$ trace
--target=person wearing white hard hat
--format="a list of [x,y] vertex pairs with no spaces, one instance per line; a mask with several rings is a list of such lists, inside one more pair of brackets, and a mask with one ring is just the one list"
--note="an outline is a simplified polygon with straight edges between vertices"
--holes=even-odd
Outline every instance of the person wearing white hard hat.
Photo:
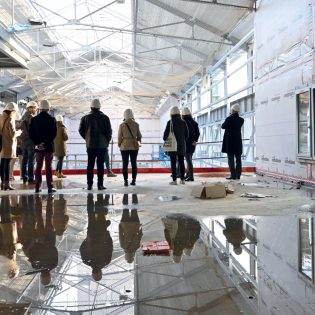
[[64,158],[66,155],[66,141],[68,140],[68,136],[67,129],[63,123],[63,118],[60,114],[56,116],[57,126],[57,133],[56,137],[54,141],[55,145],[55,150],[54,154],[57,158],[56,172],[55,175],[59,178],[66,178],[66,177],[62,172],[63,162]]
[[118,132],[118,146],[121,152],[123,165],[122,170],[123,171],[124,185],[126,187],[129,185],[128,178],[128,172],[129,156],[131,161],[132,173],[132,180],[129,184],[135,186],[136,185],[137,171],[137,158],[141,140],[142,136],[140,131],[139,124],[135,121],[133,113],[131,109],[126,109],[123,115],[124,119],[122,123],[120,124]]
[[170,111],[171,120],[168,121],[164,132],[163,139],[165,141],[168,139],[170,134],[173,133],[175,136],[177,144],[177,149],[171,152],[168,152],[169,157],[170,155],[172,174],[172,181],[168,184],[173,185],[177,185],[177,176],[176,161],[178,160],[179,167],[180,173],[180,183],[185,185],[185,171],[184,158],[186,151],[186,141],[189,137],[189,133],[187,125],[181,117],[180,112],[178,106],[173,106]]
[[23,114],[21,126],[22,132],[20,139],[21,139],[21,147],[23,151],[22,172],[21,176],[24,184],[28,182],[30,184],[35,183],[34,178],[34,169],[35,147],[33,142],[29,136],[29,128],[31,119],[36,116],[38,108],[37,102],[33,101],[29,101],[26,106],[26,112]]
[[16,112],[18,111],[18,107],[16,103],[11,102],[6,105],[4,110],[0,118],[0,127],[2,138],[1,162],[0,166],[1,180],[1,188],[5,190],[15,190],[10,184],[9,180],[10,176],[10,163],[11,159],[16,157],[17,138],[21,133],[20,131],[16,130],[15,119]]
[[182,119],[186,122],[189,132],[189,136],[186,141],[186,150],[185,157],[187,165],[185,180],[186,181],[194,181],[193,165],[192,158],[194,151],[195,153],[196,144],[198,141],[200,134],[198,124],[192,117],[190,109],[188,107],[184,107],[181,112]]
[[35,193],[39,193],[41,191],[42,177],[42,172],[43,162],[45,158],[46,174],[46,179],[48,190],[48,195],[57,191],[53,186],[52,171],[52,164],[54,148],[54,140],[56,136],[57,132],[56,122],[55,118],[50,115],[49,112],[51,106],[49,100],[41,100],[39,107],[40,113],[36,116],[32,118],[29,128],[29,135],[35,146],[36,169],[35,172]]
[[104,162],[105,158],[106,150],[112,137],[112,130],[110,121],[109,117],[100,110],[101,106],[99,99],[93,99],[90,106],[91,110],[89,113],[81,118],[79,129],[79,133],[86,142],[87,153],[88,157],[87,172],[87,189],[92,191],[93,183],[95,160],[97,165],[97,184],[98,190],[103,190],[107,188],[104,185]]
[[242,168],[241,156],[243,151],[242,139],[242,135],[241,130],[244,123],[244,119],[239,116],[240,108],[239,104],[234,104],[231,108],[231,113],[229,117],[227,117],[221,127],[221,128],[225,130],[223,139],[222,150],[223,153],[227,153],[229,169],[230,171],[230,176],[226,179],[232,180],[236,180],[240,179]]
[[[20,137],[22,136],[18,136],[17,139],[16,158],[12,158],[10,162],[10,174],[9,179],[10,181],[14,181],[15,179],[13,172],[14,174],[14,166],[17,159],[18,159],[19,162],[20,174],[22,174],[22,167],[23,153],[21,147],[21,142]],[[21,130],[21,119],[22,117],[19,112],[16,112],[15,119],[16,126],[16,130]]]

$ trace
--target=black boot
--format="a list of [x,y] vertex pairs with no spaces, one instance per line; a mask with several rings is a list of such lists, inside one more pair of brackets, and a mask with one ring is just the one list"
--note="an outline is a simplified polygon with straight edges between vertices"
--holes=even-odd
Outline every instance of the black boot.
[[133,178],[130,184],[131,185],[135,186],[136,184],[136,180],[134,179]]
[[128,180],[125,180],[124,182],[124,186],[127,187],[128,187]]

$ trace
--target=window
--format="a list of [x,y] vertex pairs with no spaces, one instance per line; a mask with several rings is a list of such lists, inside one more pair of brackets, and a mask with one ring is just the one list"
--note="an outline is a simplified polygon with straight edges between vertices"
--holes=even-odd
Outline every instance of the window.
[[297,103],[298,125],[298,156],[309,157],[311,156],[311,137],[310,120],[311,116],[310,107],[310,93],[308,90],[297,95]]
[[314,259],[313,254],[314,256],[313,249],[313,219],[309,218],[299,219],[299,271],[305,276],[309,279],[313,281],[314,279]]

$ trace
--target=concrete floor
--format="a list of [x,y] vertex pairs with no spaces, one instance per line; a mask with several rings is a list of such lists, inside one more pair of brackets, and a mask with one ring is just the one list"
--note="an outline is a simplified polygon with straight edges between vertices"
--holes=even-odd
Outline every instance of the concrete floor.
[[[192,257],[185,256],[179,264],[174,264],[172,257],[143,256],[138,249],[135,259],[136,263],[133,267],[124,260],[124,255],[119,245],[118,228],[123,209],[137,209],[143,231],[141,242],[165,239],[161,218],[171,213],[179,213],[193,216],[200,221],[213,217],[240,216],[244,217],[261,216],[298,216],[312,212],[313,206],[313,189],[309,188],[296,189],[296,185],[289,185],[270,179],[245,173],[240,181],[231,182],[235,189],[234,194],[229,194],[226,198],[207,200],[201,200],[191,196],[192,188],[204,182],[228,182],[222,175],[215,177],[211,174],[197,174],[194,182],[189,182],[184,185],[169,186],[170,178],[168,174],[139,174],[136,186],[124,187],[121,174],[115,178],[105,178],[106,191],[100,192],[96,189],[90,192],[86,191],[85,176],[70,176],[66,179],[54,181],[57,191],[52,199],[58,200],[62,194],[67,201],[67,213],[70,217],[64,240],[57,242],[59,257],[58,267],[52,272],[52,288],[42,288],[37,277],[29,278],[22,276],[14,280],[6,280],[0,274],[1,299],[8,302],[31,302],[39,308],[38,314],[44,313],[43,307],[50,305],[59,310],[61,304],[69,309],[75,310],[77,305],[82,304],[82,308],[104,306],[104,300],[122,305],[121,298],[127,287],[132,288],[131,299],[136,298],[137,304],[131,302],[116,309],[111,307],[92,312],[96,314],[191,314],[235,315],[240,313],[250,315],[255,314],[249,306],[242,302],[242,297],[226,279],[227,274],[221,273],[212,255],[200,240],[196,244]],[[91,279],[91,268],[82,263],[79,248],[86,236],[87,220],[87,205],[88,193],[94,193],[94,197],[109,195],[110,200],[106,211],[111,222],[109,230],[114,246],[111,263],[103,269],[103,279],[99,283]],[[12,209],[16,207],[17,200],[26,195],[34,196],[34,187],[23,184],[18,179],[12,183],[17,190],[9,192],[0,191],[0,198],[9,195]],[[25,273],[30,269],[29,263],[20,249],[20,274]],[[273,196],[264,198],[245,198],[239,196],[245,192],[263,194]],[[45,187],[39,197],[43,205],[44,213],[47,206],[47,191]],[[132,197],[136,193],[138,197],[138,205],[132,204]],[[129,205],[122,199],[129,194]],[[54,213],[59,211],[55,206]]]

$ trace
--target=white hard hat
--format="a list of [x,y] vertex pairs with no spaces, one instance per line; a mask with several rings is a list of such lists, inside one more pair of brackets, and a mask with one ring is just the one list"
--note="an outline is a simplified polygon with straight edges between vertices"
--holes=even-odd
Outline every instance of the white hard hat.
[[64,122],[63,121],[63,116],[61,115],[56,115],[56,121]]
[[40,102],[39,109],[50,109],[51,105],[49,101],[47,100],[43,100]]
[[8,102],[10,103],[7,103],[4,110],[11,111],[18,111],[18,107],[16,103],[12,102]]
[[134,117],[133,113],[131,109],[127,109],[125,110],[123,115],[124,119],[134,118]]
[[182,110],[181,114],[185,116],[186,115],[191,115],[191,112],[189,108],[188,107],[184,107]]
[[99,99],[93,99],[91,102],[91,106],[90,106],[91,108],[100,109],[101,107],[101,105]]
[[232,111],[236,112],[240,112],[240,105],[238,104],[234,104],[231,108]]
[[26,106],[26,108],[32,107],[36,107],[37,109],[38,106],[36,102],[34,101],[29,101]]
[[178,106],[173,106],[170,110],[170,115],[172,116],[173,115],[180,114],[180,110],[179,110]]

